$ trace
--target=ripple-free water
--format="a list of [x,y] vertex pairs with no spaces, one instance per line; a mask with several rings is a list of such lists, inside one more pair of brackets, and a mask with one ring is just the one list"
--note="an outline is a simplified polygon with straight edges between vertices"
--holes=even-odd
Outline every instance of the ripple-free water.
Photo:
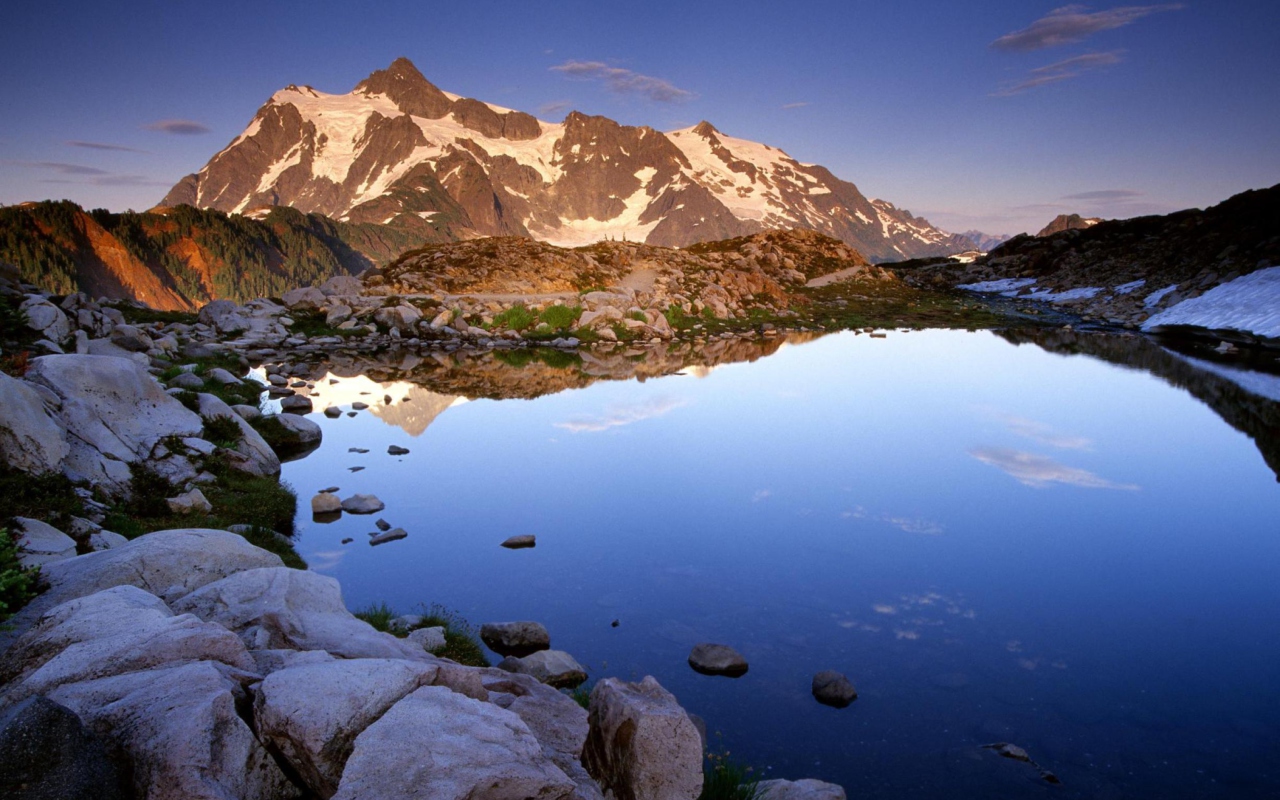
[[[378,548],[366,544],[375,517],[346,517],[330,525],[300,519],[299,549],[315,570],[337,577],[353,610],[382,600],[407,613],[420,603],[442,603],[474,622],[537,619],[596,676],[655,677],[708,725],[713,750],[728,750],[763,778],[818,778],[844,784],[851,797],[1252,797],[1280,795],[1280,486],[1253,440],[1189,393],[1146,371],[1012,343],[990,333],[936,331],[874,339],[845,333],[783,348],[765,359],[639,381],[603,381],[530,400],[473,400],[351,376],[317,383],[316,407],[362,400],[374,408],[334,420],[311,415],[325,430],[321,450],[284,468],[303,506],[323,486],[376,494],[388,504],[382,516],[410,537]],[[751,671],[738,680],[698,675],[685,662],[698,641],[730,643],[748,658]],[[856,683],[860,699],[843,711],[820,706],[810,695],[810,677],[823,669],[842,670]],[[1052,788],[1030,767],[978,748],[1000,740],[1016,743],[1064,783]],[[532,551],[499,548],[507,536],[531,533],[539,540]],[[409,456],[388,456],[391,444],[410,448]]]

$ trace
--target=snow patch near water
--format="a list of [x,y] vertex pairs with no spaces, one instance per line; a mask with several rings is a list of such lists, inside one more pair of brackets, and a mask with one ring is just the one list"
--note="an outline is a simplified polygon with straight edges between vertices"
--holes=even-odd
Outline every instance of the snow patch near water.
[[1000,293],[1013,292],[1036,283],[1036,278],[1008,278],[1004,279],[985,281],[976,283],[957,285],[959,289],[982,293]]
[[1174,284],[1163,288],[1151,293],[1144,299],[1144,306],[1147,308],[1154,308],[1168,294],[1176,289],[1178,285]]
[[1249,393],[1275,401],[1280,403],[1280,376],[1248,370],[1203,360],[1170,351],[1166,351],[1193,366],[1228,380]]
[[1280,267],[1271,267],[1259,270],[1216,287],[1195,298],[1185,300],[1149,318],[1143,325],[1143,331],[1163,326],[1183,325],[1212,329],[1227,329],[1245,331],[1268,338],[1280,338]]
[[1145,285],[1145,279],[1140,279],[1135,281],[1118,286],[1113,289],[1114,293],[1120,295],[1126,295],[1139,288]]

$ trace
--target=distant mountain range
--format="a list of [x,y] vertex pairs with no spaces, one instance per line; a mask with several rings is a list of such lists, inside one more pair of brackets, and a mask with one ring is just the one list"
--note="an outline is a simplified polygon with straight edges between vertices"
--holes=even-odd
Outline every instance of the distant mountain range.
[[1000,234],[990,235],[977,230],[969,230],[959,235],[966,238],[973,243],[975,249],[985,252],[989,252],[1013,237],[1008,234]]
[[887,202],[867,199],[855,186],[817,165],[801,163],[774,147],[725,135],[707,122],[667,133],[574,112],[558,123],[441,91],[403,57],[360,82],[350,94],[335,95],[292,85],[274,94],[240,135],[196,173],[183,178],[160,203],[161,207],[188,205],[258,218],[279,205],[353,224],[376,224],[423,241],[507,235],[525,236],[561,246],[575,246],[612,238],[673,247],[780,228],[807,228],[841,239],[875,262],[944,255],[975,248],[967,237],[947,233]]

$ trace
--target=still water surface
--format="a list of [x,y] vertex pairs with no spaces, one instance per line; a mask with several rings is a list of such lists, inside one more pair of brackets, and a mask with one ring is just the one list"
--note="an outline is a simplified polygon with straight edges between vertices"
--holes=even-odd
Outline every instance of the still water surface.
[[[1233,429],[1220,414],[1278,420],[1275,405],[1209,375],[1200,395],[1215,398],[1218,411],[1152,373],[1081,355],[1065,356],[986,333],[935,331],[873,339],[846,333],[782,347],[768,358],[647,379],[600,382],[531,399],[469,400],[402,381],[380,383],[342,370],[338,384],[317,380],[316,408],[362,400],[374,408],[332,421],[313,413],[326,435],[320,450],[284,468],[304,503],[320,487],[378,494],[388,505],[382,516],[410,538],[375,548],[365,543],[374,518],[347,516],[332,525],[300,520],[300,550],[313,568],[338,578],[351,608],[384,601],[406,613],[421,603],[442,603],[474,622],[535,618],[596,676],[655,677],[709,725],[713,749],[728,750],[762,777],[819,778],[844,784],[851,797],[1280,797],[1280,484],[1261,454],[1278,443]],[[699,640],[729,643],[748,657],[751,671],[738,680],[698,675],[685,662]],[[843,711],[817,705],[809,693],[811,675],[828,668],[848,674],[860,698]],[[1029,765],[995,757],[980,744],[1015,742],[1064,783],[1049,787]],[[1136,361],[1179,366],[1186,363],[1143,341]],[[508,552],[498,542],[527,532],[538,535],[537,549]],[[392,443],[411,449],[407,456],[388,456]]]

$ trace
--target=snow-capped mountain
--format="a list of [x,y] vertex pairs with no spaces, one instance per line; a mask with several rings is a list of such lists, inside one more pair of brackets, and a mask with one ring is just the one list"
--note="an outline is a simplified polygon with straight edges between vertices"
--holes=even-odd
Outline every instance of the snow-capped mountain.
[[162,207],[184,204],[253,216],[280,204],[354,223],[378,223],[431,239],[514,234],[570,247],[610,238],[676,246],[733,237],[775,228],[806,227],[844,240],[875,262],[954,253],[973,247],[967,239],[940,230],[889,203],[865,198],[854,184],[839,179],[823,166],[800,163],[777,148],[725,135],[706,122],[667,134],[573,111],[561,124],[445,92],[428,82],[406,58],[364,79],[350,94],[334,95],[292,85],[276,93],[258,112],[246,130],[197,172],[182,179],[161,202]]

